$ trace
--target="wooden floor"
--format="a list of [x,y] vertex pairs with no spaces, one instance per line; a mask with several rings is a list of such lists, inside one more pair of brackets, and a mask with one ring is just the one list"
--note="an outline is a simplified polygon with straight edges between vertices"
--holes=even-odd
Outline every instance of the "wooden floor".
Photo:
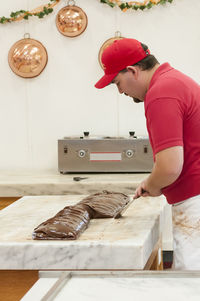
[[0,291],[0,300],[3,301],[19,301],[34,284],[38,279],[38,271],[30,271],[22,270],[24,271],[19,271],[5,270],[7,271],[1,270],[0,273],[0,286],[1,284]]
[[20,198],[21,197],[0,197],[0,210],[1,210],[6,207],[8,206]]

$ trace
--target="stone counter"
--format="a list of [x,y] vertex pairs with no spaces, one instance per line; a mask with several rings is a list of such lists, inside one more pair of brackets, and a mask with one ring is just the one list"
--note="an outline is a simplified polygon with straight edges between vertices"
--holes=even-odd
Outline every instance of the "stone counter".
[[[90,194],[102,190],[108,190],[119,191],[128,194],[132,194],[141,181],[145,179],[149,174],[132,173],[130,174],[123,173],[117,174],[116,173],[112,174],[65,174],[65,175],[58,173],[13,173],[1,172],[0,177],[0,197],[19,197],[29,195],[60,195],[73,194],[77,195],[82,194]],[[72,179],[75,177],[85,177],[88,178],[77,182]]]
[[176,271],[138,271],[126,272],[122,271],[112,272],[87,272],[74,271],[72,272],[49,272],[42,272],[39,273],[39,279],[37,282],[24,297],[21,301],[25,301],[46,300],[46,296],[53,298],[54,301],[69,300],[93,301],[112,300],[119,301],[123,300],[130,301],[137,300],[144,301],[148,300],[161,301],[177,301],[175,300],[188,301],[189,298],[193,301],[199,301],[200,292],[200,288],[199,284],[200,280],[200,272]]
[[125,212],[122,218],[116,219],[111,218],[91,220],[88,227],[76,241],[50,241],[32,240],[32,235],[33,229],[46,219],[54,215],[65,206],[75,204],[85,196],[81,195],[67,195],[65,196],[28,196],[20,199],[6,208],[0,211],[0,269],[9,270],[17,270],[67,269],[143,269],[149,258],[156,244],[160,238],[163,227],[163,219],[165,215],[166,202],[163,196],[155,198],[148,197],[135,200]]

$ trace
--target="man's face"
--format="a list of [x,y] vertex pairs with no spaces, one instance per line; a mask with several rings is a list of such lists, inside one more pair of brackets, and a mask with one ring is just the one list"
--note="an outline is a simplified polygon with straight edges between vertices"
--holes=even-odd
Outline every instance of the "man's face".
[[143,102],[143,88],[140,83],[138,70],[135,71],[131,69],[129,70],[128,68],[127,72],[122,73],[118,73],[118,74],[111,83],[115,83],[117,87],[120,94],[124,94],[132,98],[134,102],[139,103],[139,102]]

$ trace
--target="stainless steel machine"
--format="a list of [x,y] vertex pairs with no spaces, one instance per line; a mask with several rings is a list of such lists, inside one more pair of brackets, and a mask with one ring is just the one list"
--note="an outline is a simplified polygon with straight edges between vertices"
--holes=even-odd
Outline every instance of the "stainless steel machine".
[[62,139],[58,140],[58,168],[61,173],[72,173],[76,172],[80,173],[91,172],[150,172],[153,165],[153,156],[151,147],[148,138],[141,136],[139,137],[135,136],[135,132],[129,132],[129,136],[125,137],[102,137],[96,136],[94,137],[90,136],[89,132],[84,132],[84,135],[80,137],[65,137]]

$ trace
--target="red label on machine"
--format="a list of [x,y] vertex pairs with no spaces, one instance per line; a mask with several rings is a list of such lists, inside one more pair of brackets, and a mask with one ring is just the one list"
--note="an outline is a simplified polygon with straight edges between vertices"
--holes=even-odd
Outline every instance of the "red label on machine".
[[121,152],[91,152],[90,155],[90,161],[121,161],[122,159],[122,157]]

